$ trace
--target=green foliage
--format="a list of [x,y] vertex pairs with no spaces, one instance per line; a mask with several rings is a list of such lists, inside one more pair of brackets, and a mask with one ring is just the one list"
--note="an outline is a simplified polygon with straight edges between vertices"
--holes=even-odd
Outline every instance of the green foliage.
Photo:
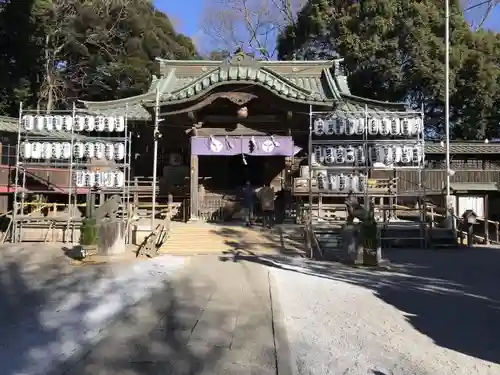
[[30,107],[38,106],[42,109],[68,108],[74,100],[112,100],[142,93],[148,88],[152,75],[158,74],[155,58],[180,59],[199,58],[191,39],[176,32],[168,17],[157,9],[150,0],[31,0],[15,1],[11,0],[0,4],[0,114],[16,115],[18,103],[22,99]]
[[99,233],[96,220],[92,218],[88,218],[83,221],[81,229],[81,233],[80,244],[86,246],[90,246],[97,245],[99,240]]
[[[327,59],[344,56],[352,94],[381,100],[406,102],[417,110],[423,102],[427,117],[426,123],[438,134],[442,132],[444,120],[445,73],[444,62],[445,48],[444,3],[437,0],[366,0],[359,2],[340,0],[309,0],[298,16],[297,22],[286,29],[278,39],[279,57],[285,59]],[[452,1],[451,24],[450,91],[451,108],[450,119],[456,137],[471,139],[498,136],[498,125],[500,121],[500,34],[484,31],[474,32],[467,23],[457,0]]]

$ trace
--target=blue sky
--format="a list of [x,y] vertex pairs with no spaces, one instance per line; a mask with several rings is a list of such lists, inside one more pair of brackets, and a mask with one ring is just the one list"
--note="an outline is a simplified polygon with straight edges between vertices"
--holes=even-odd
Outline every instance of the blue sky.
[[[194,37],[199,36],[201,32],[199,29],[202,13],[206,2],[205,0],[155,0],[156,5],[163,11],[168,14],[174,22],[177,30],[189,36]],[[487,22],[485,26],[500,31],[500,5],[497,5]]]

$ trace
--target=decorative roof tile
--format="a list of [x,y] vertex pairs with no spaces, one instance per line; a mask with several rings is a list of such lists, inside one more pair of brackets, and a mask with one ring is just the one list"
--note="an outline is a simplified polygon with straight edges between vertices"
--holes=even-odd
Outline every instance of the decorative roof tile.
[[[450,154],[500,154],[500,143],[494,143],[472,142],[458,141],[460,142],[450,142]],[[446,154],[445,146],[441,146],[441,143],[427,142],[425,145],[425,152],[429,154]]]

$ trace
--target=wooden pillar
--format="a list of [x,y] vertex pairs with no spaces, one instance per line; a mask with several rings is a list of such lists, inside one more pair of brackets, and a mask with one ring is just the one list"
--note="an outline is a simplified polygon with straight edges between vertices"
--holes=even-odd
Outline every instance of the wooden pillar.
[[484,196],[484,204],[483,202],[484,208],[484,224],[485,240],[486,244],[489,244],[490,243],[489,236],[489,209],[488,192],[486,192]]
[[[199,195],[198,192],[199,170],[199,159],[198,155],[194,155],[191,146],[190,153],[190,216],[189,221],[198,220],[198,212],[199,204],[198,199]],[[192,129],[192,136],[197,136],[197,130],[194,126]]]

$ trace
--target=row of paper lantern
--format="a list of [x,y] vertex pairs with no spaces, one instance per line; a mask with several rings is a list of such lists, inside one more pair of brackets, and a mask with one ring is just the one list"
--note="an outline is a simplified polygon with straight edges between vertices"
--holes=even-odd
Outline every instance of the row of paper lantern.
[[[94,158],[100,160],[124,160],[125,156],[125,146],[123,143],[79,142],[73,143],[73,157],[78,159],[87,158]],[[23,142],[21,149],[22,157],[26,159],[71,159],[72,151],[71,143],[67,142],[59,143],[55,142],[51,143],[47,142]]]
[[95,172],[84,170],[79,170],[74,173],[75,184],[77,187],[84,188],[84,187],[89,188],[119,188],[124,187],[125,183],[125,177],[124,172],[120,171]]
[[111,116],[107,117],[101,116],[78,116],[38,115],[26,115],[22,117],[22,126],[25,131],[31,131],[35,130],[40,131],[76,131],[74,132],[85,131],[90,132],[94,131],[103,132],[124,132],[125,128],[125,118],[122,116]]
[[[349,146],[345,147],[341,146],[314,146],[312,156],[312,165],[329,164],[365,164],[367,155],[364,146],[356,146],[358,147]],[[383,146],[372,146],[367,149],[370,157],[370,161],[381,163],[388,165],[396,163],[410,164],[423,162],[424,158],[423,145],[406,146],[392,145],[385,145]]]
[[319,190],[327,190],[337,192],[341,192],[348,193],[346,192],[362,193],[366,191],[367,183],[368,179],[366,175],[362,174],[357,175],[349,174],[330,174],[326,171],[318,171],[317,176],[317,185]]
[[324,119],[318,118],[314,120],[313,127],[314,134],[318,136],[325,135],[363,135],[363,134],[387,136],[391,135],[400,136],[415,136],[423,131],[423,122],[421,118],[372,118],[368,119],[362,118],[346,118]]

